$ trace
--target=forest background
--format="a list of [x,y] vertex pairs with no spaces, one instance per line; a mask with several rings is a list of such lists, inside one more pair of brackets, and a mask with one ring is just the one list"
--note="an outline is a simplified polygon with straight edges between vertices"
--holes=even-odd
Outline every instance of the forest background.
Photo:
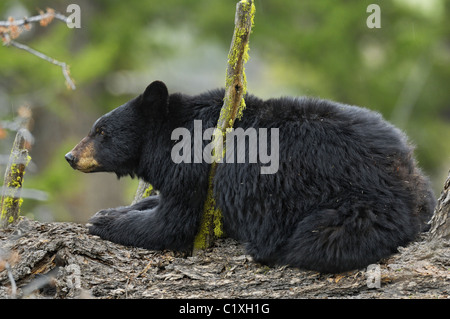
[[[2,172],[16,132],[7,130],[7,123],[13,121],[22,107],[26,106],[32,111],[31,132],[35,139],[30,153],[33,161],[28,167],[24,183],[25,189],[38,190],[23,201],[22,214],[41,221],[65,221],[86,222],[91,215],[100,209],[131,204],[138,182],[129,178],[119,180],[112,174],[85,174],[72,170],[63,157],[89,130],[96,118],[142,92],[150,81],[159,79],[165,82],[171,92],[195,94],[224,85],[227,55],[234,26],[235,0],[167,0],[163,1],[67,0],[32,1],[2,0],[0,4],[0,20],[33,16],[48,7],[67,15],[66,8],[74,2],[81,8],[81,28],[70,28],[60,21],[54,21],[46,27],[35,25],[16,40],[68,64],[77,87],[74,91],[67,88],[60,68],[15,47],[0,46],[0,152],[3,156],[0,166]],[[255,24],[250,42],[250,61],[245,65],[249,92],[263,98],[286,96],[313,96],[366,107],[381,112],[384,117],[405,131],[416,146],[419,163],[431,178],[438,197],[450,166],[450,24],[447,19],[450,15],[450,2],[445,0],[339,1],[334,0],[298,1],[255,0],[256,10]],[[367,19],[372,13],[366,10],[371,3],[380,7],[381,28],[368,28]]]

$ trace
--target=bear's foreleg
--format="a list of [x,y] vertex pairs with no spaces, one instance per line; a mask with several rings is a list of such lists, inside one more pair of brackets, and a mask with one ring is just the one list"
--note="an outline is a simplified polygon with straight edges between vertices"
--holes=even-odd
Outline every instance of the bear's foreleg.
[[194,210],[190,207],[187,208],[180,205],[171,205],[170,201],[165,200],[163,205],[158,196],[154,196],[151,198],[145,199],[131,206],[104,210],[98,212],[90,219],[88,227],[91,234],[100,236],[102,238],[113,242],[125,245],[157,250],[170,249],[181,251],[186,251],[190,250],[198,227],[201,211]]
[[154,208],[155,207],[159,204],[160,199],[160,195],[155,195],[144,198],[135,204],[130,206],[123,206],[115,208],[111,208],[102,210],[96,213],[92,218],[104,215],[118,215],[125,214],[131,211],[142,211]]

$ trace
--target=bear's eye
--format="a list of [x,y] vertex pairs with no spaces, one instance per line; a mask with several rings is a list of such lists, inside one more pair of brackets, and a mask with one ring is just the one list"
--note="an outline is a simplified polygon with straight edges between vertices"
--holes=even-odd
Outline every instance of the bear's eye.
[[97,128],[96,129],[95,131],[97,135],[105,135],[104,129],[101,127]]

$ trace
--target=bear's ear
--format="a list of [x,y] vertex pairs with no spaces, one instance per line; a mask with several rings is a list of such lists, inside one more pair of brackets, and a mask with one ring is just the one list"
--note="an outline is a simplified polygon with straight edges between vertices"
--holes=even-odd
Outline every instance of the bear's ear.
[[165,84],[161,81],[155,81],[149,84],[142,95],[142,99],[143,105],[142,105],[146,111],[151,110],[152,113],[157,112],[160,114],[166,114],[168,111],[168,90]]

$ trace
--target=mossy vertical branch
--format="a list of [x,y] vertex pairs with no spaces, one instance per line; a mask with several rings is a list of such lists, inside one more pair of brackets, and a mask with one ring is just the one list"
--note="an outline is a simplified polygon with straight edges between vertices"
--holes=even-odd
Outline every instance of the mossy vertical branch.
[[3,188],[3,192],[1,200],[1,209],[0,222],[2,228],[18,220],[20,213],[20,207],[23,201],[20,195],[21,190],[26,167],[31,159],[25,146],[26,144],[26,129],[20,129],[17,133],[10,156],[7,168],[6,168]]
[[157,193],[156,191],[151,184],[146,182],[143,180],[139,180],[138,188],[137,188],[134,199],[132,202],[132,205],[147,197],[152,195],[156,195]]
[[[223,144],[227,130],[233,127],[235,119],[242,116],[245,105],[244,97],[247,90],[247,86],[244,68],[244,64],[248,61],[249,39],[254,19],[255,7],[252,0],[242,0],[236,5],[235,24],[235,28],[228,56],[227,70],[226,75],[226,86],[224,100],[214,135],[215,150],[223,150],[214,154],[214,160],[211,166],[209,178],[209,187],[199,231],[194,241],[194,251],[207,248],[211,246],[215,238],[222,236],[223,232],[222,227],[222,213],[216,206],[213,191],[213,184],[217,163],[221,162],[225,153],[226,145]],[[216,138],[219,136],[223,138]],[[223,145],[216,145],[219,143]]]

